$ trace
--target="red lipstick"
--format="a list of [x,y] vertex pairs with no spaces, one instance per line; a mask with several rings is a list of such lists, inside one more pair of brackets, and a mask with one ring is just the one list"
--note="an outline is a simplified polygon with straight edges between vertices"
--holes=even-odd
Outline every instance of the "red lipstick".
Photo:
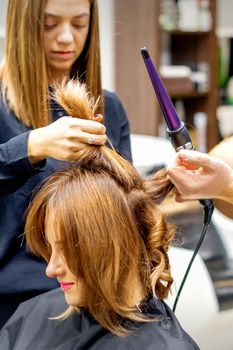
[[74,284],[73,282],[60,282],[60,286],[62,290],[67,290],[71,288]]

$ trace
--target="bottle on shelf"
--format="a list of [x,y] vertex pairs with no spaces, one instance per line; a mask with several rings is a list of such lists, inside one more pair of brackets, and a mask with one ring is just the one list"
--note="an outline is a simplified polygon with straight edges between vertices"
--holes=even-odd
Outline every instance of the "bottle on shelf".
[[178,0],[177,4],[179,16],[178,27],[179,30],[188,31],[211,31],[212,20],[209,5],[209,0]]
[[159,22],[161,26],[164,30],[170,31],[175,29],[177,28],[178,20],[178,10],[177,5],[175,0],[163,0],[160,4],[160,11]]
[[193,118],[193,122],[196,132],[196,148],[201,152],[206,152],[207,150],[207,117],[206,113],[202,112],[195,112]]

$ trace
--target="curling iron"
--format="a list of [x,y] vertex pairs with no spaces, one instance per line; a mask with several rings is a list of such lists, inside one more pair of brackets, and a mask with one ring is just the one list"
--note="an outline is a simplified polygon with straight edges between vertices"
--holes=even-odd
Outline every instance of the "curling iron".
[[[171,142],[175,150],[178,151],[181,149],[185,149],[194,150],[191,138],[187,129],[185,125],[179,118],[174,106],[154,65],[146,48],[142,48],[141,53],[144,61],[152,84],[155,92],[166,123],[167,128],[167,132],[171,140]],[[203,207],[206,208],[205,213],[204,223],[209,225],[211,219],[213,208],[213,201],[210,199],[203,199],[199,201]]]

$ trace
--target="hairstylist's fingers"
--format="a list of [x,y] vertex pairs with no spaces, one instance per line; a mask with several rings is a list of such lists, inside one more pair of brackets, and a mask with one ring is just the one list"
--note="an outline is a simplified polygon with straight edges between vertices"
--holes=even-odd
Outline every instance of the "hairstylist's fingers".
[[196,170],[200,168],[200,164],[199,166],[191,164],[187,161],[183,160],[178,156],[178,159],[180,160],[176,161],[176,163],[172,165],[170,165],[170,167],[173,166],[175,167],[180,166],[184,168],[182,169],[191,170]]
[[167,173],[171,181],[182,182],[187,177],[187,173],[190,176],[194,175],[192,174],[192,170],[187,170],[185,167],[181,166],[171,166],[167,167]]
[[184,195],[183,195],[175,188],[174,187],[173,192],[174,198],[176,202],[181,203],[192,200],[194,199],[190,199]]
[[97,114],[94,118],[94,120],[100,123],[104,122],[103,121],[103,115],[99,114]]
[[82,132],[79,137],[79,140],[84,143],[92,145],[104,145],[107,139],[107,137],[104,133],[104,135],[97,135],[85,132]]
[[186,200],[182,198],[184,197],[180,196],[182,195],[176,194],[174,196],[176,202],[181,203],[185,202]]
[[103,135],[106,133],[106,129],[104,125],[98,121],[94,120],[89,120],[77,118],[73,118],[74,125],[73,126],[74,128],[77,127],[84,132],[91,133],[89,134]]
[[[176,193],[180,195],[182,194],[183,196],[189,195],[193,196],[195,191],[194,186],[195,188],[195,174],[196,173],[191,170],[184,169],[184,167],[178,166],[176,167],[172,167],[167,169],[168,175],[170,179],[170,180],[174,185],[175,186],[177,191]],[[183,200],[187,199],[184,197]]]
[[197,167],[202,167],[208,170],[212,170],[215,168],[216,164],[216,160],[208,155],[207,154],[196,151],[186,150],[180,150],[178,154],[180,158],[181,162],[184,166],[188,165],[187,167],[193,166],[190,168]]

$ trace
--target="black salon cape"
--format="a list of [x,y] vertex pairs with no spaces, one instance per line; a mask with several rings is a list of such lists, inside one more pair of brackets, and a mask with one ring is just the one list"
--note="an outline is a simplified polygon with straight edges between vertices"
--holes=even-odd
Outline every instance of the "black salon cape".
[[151,299],[146,302],[143,307],[143,312],[150,316],[155,316],[160,320],[156,322],[138,325],[133,334],[124,339],[113,335],[104,329],[83,309],[80,314],[75,314],[64,321],[52,320],[47,318],[56,316],[67,308],[63,293],[59,288],[34,298],[21,304],[2,330],[0,334],[0,350],[88,350],[153,350],[190,350],[199,349],[198,347],[190,337],[181,327],[179,323],[167,305],[162,301]]

